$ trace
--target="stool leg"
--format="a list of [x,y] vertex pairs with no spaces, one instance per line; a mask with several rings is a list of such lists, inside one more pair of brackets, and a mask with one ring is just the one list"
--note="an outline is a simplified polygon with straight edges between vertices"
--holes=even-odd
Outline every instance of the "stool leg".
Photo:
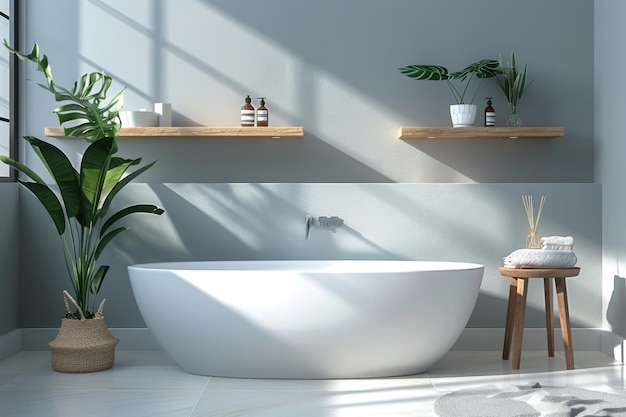
[[568,370],[574,369],[574,362],[569,315],[567,294],[565,278],[555,278],[560,320],[566,360],[566,365]]
[[517,279],[512,277],[510,279],[510,284],[508,301],[506,321],[504,343],[502,357],[503,360],[508,360],[509,358],[511,342],[513,334],[516,301],[517,285]]
[[517,285],[516,302],[515,313],[514,336],[514,349],[512,365],[512,369],[519,369],[520,367],[521,354],[524,323],[528,283],[528,278],[517,278]]
[[553,312],[552,295],[551,278],[544,278],[544,287],[545,305],[546,323],[547,335],[548,353],[549,357],[554,357],[554,335]]

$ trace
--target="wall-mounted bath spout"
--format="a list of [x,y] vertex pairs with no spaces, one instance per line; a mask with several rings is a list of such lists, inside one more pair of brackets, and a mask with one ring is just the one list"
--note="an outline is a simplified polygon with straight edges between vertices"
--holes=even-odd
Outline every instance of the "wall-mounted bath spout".
[[310,230],[315,220],[312,215],[307,215],[305,219],[305,240],[309,240],[310,238]]
[[311,228],[316,228],[330,231],[334,233],[336,232],[336,229],[342,227],[344,223],[344,220],[336,216],[321,216],[316,218],[308,214],[305,219],[305,240],[309,240]]
[[318,218],[318,222],[319,228],[329,230],[335,234],[337,228],[343,227],[344,220],[336,216],[326,217],[323,216]]

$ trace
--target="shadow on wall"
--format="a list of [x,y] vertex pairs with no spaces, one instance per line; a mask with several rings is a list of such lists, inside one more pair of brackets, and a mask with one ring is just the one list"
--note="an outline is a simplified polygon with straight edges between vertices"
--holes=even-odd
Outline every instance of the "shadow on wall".
[[[110,276],[103,286],[103,295],[113,306],[107,310],[107,319],[113,327],[141,326],[141,319],[136,309],[126,271],[127,264],[174,261],[261,259],[397,259],[476,262],[485,265],[483,289],[476,314],[470,323],[472,327],[499,326],[509,281],[499,276],[497,269],[503,257],[523,244],[527,226],[519,196],[528,191],[525,184],[334,184],[281,183],[277,184],[135,183],[121,191],[111,209],[118,209],[139,202],[152,202],[167,210],[163,216],[130,216],[122,223],[131,229],[120,235],[102,256],[103,263],[111,266]],[[588,214],[598,212],[600,186],[552,184],[532,187],[533,192],[548,195],[548,203],[541,220],[540,231],[547,234],[562,233],[576,235],[579,261],[586,279],[574,280],[569,288],[572,322],[585,327],[597,327],[601,319],[600,297],[595,289],[600,285],[597,247],[600,219]],[[20,245],[30,254],[40,257],[41,263],[22,262],[20,266],[22,300],[20,304],[23,327],[57,326],[56,318],[63,305],[49,301],[49,294],[67,287],[66,274],[53,226],[30,193],[24,192],[21,198],[20,227]],[[314,229],[310,240],[305,240],[305,217],[308,213],[314,216],[340,216],[346,225],[335,233]],[[541,285],[531,285],[528,304],[543,307]],[[540,315],[528,315],[528,326],[542,326],[544,322]]]
[[[370,165],[392,177],[397,168],[392,161],[399,156],[390,144],[400,119],[414,125],[450,125],[447,114],[448,94],[444,85],[414,82],[399,74],[396,67],[411,64],[417,55],[452,65],[448,58],[475,60],[479,51],[487,50],[496,55],[516,44],[550,87],[551,95],[546,97],[539,85],[527,100],[528,108],[539,107],[538,116],[528,118],[529,124],[568,125],[568,132],[590,132],[586,135],[568,135],[569,141],[536,141],[532,144],[517,145],[513,152],[508,142],[494,145],[494,141],[472,141],[451,151],[448,145],[419,144],[413,146],[475,182],[586,182],[593,181],[593,164],[589,162],[593,122],[576,114],[586,114],[587,108],[566,118],[551,97],[567,102],[568,94],[578,90],[564,87],[572,79],[553,81],[551,68],[580,58],[569,50],[564,59],[554,57],[553,15],[561,16],[563,4],[546,5],[536,1],[530,7],[511,0],[485,14],[474,14],[481,6],[461,0],[448,0],[447,4],[399,1],[392,6],[380,1],[337,2],[329,0],[306,3],[275,1],[241,7],[238,3],[207,0],[180,7],[172,2],[152,2],[142,14],[111,6],[100,0],[90,0],[90,5],[100,9],[102,18],[131,36],[122,44],[145,54],[129,54],[129,62],[111,63],[104,69],[147,103],[165,100],[179,102],[183,110],[176,113],[176,124],[231,124],[240,105],[240,93],[246,90],[256,95],[267,89],[279,99],[270,106],[280,124],[304,125],[316,138],[306,153],[278,152],[263,165],[251,164],[249,173],[235,173],[224,182],[276,182],[274,173],[266,173],[263,167],[276,166],[280,182],[288,182],[289,160],[300,164],[300,181],[389,182]],[[469,37],[481,40],[482,49],[473,50],[457,40],[459,18],[465,20],[466,12],[475,16]],[[234,48],[246,41],[254,42],[253,61],[246,59],[247,53],[235,53],[224,46],[223,37],[233,37]],[[528,17],[536,23],[532,36],[520,44],[515,28],[523,31]],[[586,45],[588,31],[563,28],[572,38],[572,44]],[[424,161],[423,154],[401,150],[400,160]],[[199,32],[190,37],[186,28],[170,29],[185,22]],[[327,172],[323,175],[307,161],[323,163]],[[436,43],[422,41],[432,37],[433,29],[442,35]],[[225,151],[221,145],[214,148],[227,154],[238,147],[230,143]],[[572,7],[571,16],[582,20],[580,7]],[[372,16],[394,25],[372,25]],[[93,67],[101,67],[86,56],[80,59]],[[499,17],[514,15],[521,17],[514,22]],[[399,179],[414,178],[413,174],[400,172]],[[353,161],[364,166],[352,172]],[[382,154],[383,160],[372,159],[372,154]],[[437,178],[436,182],[448,182],[451,178]],[[333,158],[323,159],[331,148]],[[532,42],[543,37],[551,42]],[[145,13],[151,17],[139,23]],[[493,33],[510,34],[494,38]],[[164,181],[184,181],[188,177]],[[583,70],[593,71],[591,63]],[[225,172],[207,169],[213,173]]]
[[[239,26],[271,44],[280,45],[306,67],[308,77],[329,74],[364,97],[364,102],[354,104],[366,108],[373,104],[395,119],[405,120],[413,126],[450,126],[448,107],[451,98],[445,86],[437,83],[415,83],[398,73],[397,67],[416,63],[423,58],[447,65],[479,58],[498,58],[498,54],[508,54],[511,48],[516,49],[530,62],[531,74],[536,82],[524,98],[525,126],[567,125],[567,140],[547,140],[519,141],[513,146],[510,141],[474,140],[462,144],[457,141],[423,141],[411,143],[413,147],[476,182],[542,182],[593,182],[593,163],[585,163],[593,152],[593,120],[588,108],[575,109],[571,103],[568,110],[582,110],[577,117],[563,112],[560,103],[566,102],[575,89],[563,88],[569,83],[578,84],[578,94],[585,93],[593,100],[591,84],[580,85],[578,80],[565,80],[551,69],[580,59],[581,53],[593,60],[593,51],[588,26],[571,34],[572,39],[577,36],[583,48],[570,51],[564,61],[556,62],[550,48],[560,41],[554,37],[553,16],[560,16],[564,5],[508,1],[493,8],[491,2],[467,2],[463,0],[449,0],[437,3],[400,1],[393,4],[375,1],[339,2],[328,0],[305,3],[270,2],[254,4],[244,10],[235,3],[216,0],[203,0],[209,12],[228,17]],[[491,96],[499,98],[498,125],[504,126],[508,114],[502,94],[494,83],[484,82],[475,103],[482,109],[478,97]],[[534,22],[535,33],[523,42],[513,34],[526,31],[526,22],[530,20]],[[459,24],[470,14],[474,17],[471,32],[459,32]],[[468,48],[467,42],[458,42],[459,37],[480,40],[482,48],[476,49]],[[591,63],[580,70],[592,76],[594,67]],[[377,16],[378,21],[395,23],[372,25],[371,16]],[[573,19],[580,7],[572,6],[568,12]],[[475,14],[480,7],[488,7],[491,13]],[[326,138],[331,142],[340,142],[342,138]],[[570,31],[573,27],[563,26],[563,31]],[[436,182],[451,182],[446,177]],[[432,33],[440,34],[433,41]],[[479,116],[475,126],[482,124]],[[513,22],[507,17],[518,16]]]
[[[505,328],[508,300],[508,295],[507,291],[503,291],[501,296],[495,296],[481,290],[476,305],[481,307],[475,309],[466,327],[471,328]],[[545,311],[542,303],[537,306],[528,303],[525,312],[525,328],[545,328]],[[589,324],[571,315],[570,320],[571,328],[588,328]],[[553,322],[556,329],[560,329],[560,320],[557,309],[553,315]],[[553,306],[557,306],[557,301],[553,291]],[[574,305],[570,305],[570,310],[575,311],[577,306],[574,301]],[[543,289],[543,286],[537,283],[536,287]],[[493,350],[499,349],[503,346],[497,346]],[[561,342],[557,339],[557,345]],[[503,332],[502,339],[505,337]]]
[[[428,185],[418,184],[215,184],[167,183],[163,184],[132,184],[127,193],[121,194],[119,204],[137,201],[155,201],[167,211],[161,218],[136,217],[127,221],[132,230],[120,236],[113,246],[117,259],[112,263],[121,265],[160,261],[267,259],[403,259],[440,261],[453,260],[485,264],[484,290],[504,300],[508,293],[508,280],[500,277],[497,270],[504,256],[523,245],[527,226],[519,196],[526,190],[526,185],[477,185],[469,187],[462,184]],[[579,200],[581,186],[546,185],[541,191],[549,196],[549,205],[542,217],[541,231],[550,234],[557,232],[576,235],[580,263],[588,279],[573,281],[570,291],[573,324],[587,327],[599,320],[595,298],[596,255],[591,245],[597,238],[596,222],[584,223],[579,222],[597,202],[595,192],[588,193],[584,204],[572,204],[573,199]],[[306,214],[316,216],[337,215],[345,220],[345,226],[335,233],[314,229],[309,241],[304,239]],[[475,327],[494,322],[493,311],[501,311],[501,305],[489,304],[492,299],[488,296],[479,301],[480,311],[471,325]],[[541,286],[531,285],[529,306],[538,300],[543,307]],[[545,322],[542,316],[529,314],[528,325],[542,326]],[[587,305],[576,303],[583,295]]]
[[[174,260],[249,259],[380,259],[455,260],[484,263],[499,262],[510,248],[515,248],[525,231],[523,220],[511,222],[507,213],[514,210],[500,207],[497,198],[489,193],[478,193],[479,189],[462,191],[461,185],[426,186],[422,188],[412,184],[223,184],[168,183],[164,184],[132,184],[129,192],[119,196],[128,199],[127,204],[140,198],[146,201],[155,201],[166,210],[165,218],[159,220],[160,230],[145,229],[143,225],[133,226],[131,232],[121,236],[119,242],[145,241],[151,248],[147,251],[131,246],[121,249],[121,253],[134,255],[128,262],[143,262],[143,254],[150,262],[155,259]],[[334,233],[313,229],[310,241],[304,240],[306,214],[317,216],[337,215],[345,220],[345,226]],[[155,220],[135,217],[132,222],[151,222]],[[157,232],[163,237],[157,241],[150,237]]]
[[[168,221],[161,223],[159,232],[163,238],[156,241],[148,237],[153,231],[140,225],[133,226],[130,233],[121,236],[116,243],[125,263],[153,262],[157,259],[170,261],[264,259],[390,259],[399,259],[398,255],[373,242],[350,225],[352,219],[346,219],[346,224],[338,233],[344,236],[340,238],[331,232],[315,230],[310,241],[305,240],[305,217],[307,213],[297,203],[307,199],[299,184],[283,185],[294,189],[283,196],[264,184],[210,184],[150,184],[149,189],[153,196],[157,196],[160,205],[165,208]],[[147,244],[147,250],[142,250],[142,246],[126,246],[138,240]],[[133,194],[146,192],[146,188],[137,184]],[[315,215],[337,214],[333,210]],[[135,218],[133,222],[154,220]],[[290,201],[285,195],[294,196]]]
[[624,321],[624,317],[626,317],[626,278],[616,275],[613,277],[614,287],[607,308],[607,320],[611,326],[611,330],[623,337],[626,336],[626,329],[620,327]]
[[156,166],[142,174],[142,181],[153,183],[161,182],[172,183],[365,183],[389,183],[393,181],[375,169],[336,148],[312,134],[307,132],[304,139],[257,139],[205,140],[177,138],[175,148],[171,139],[150,138],[150,146],[146,146],[146,139],[126,139],[118,141],[121,155],[142,155],[143,160],[150,161],[160,159]]
[[[60,37],[43,41],[52,45],[45,50],[53,49],[67,41],[72,47],[62,49],[67,55],[77,51],[77,56],[71,55],[64,61],[60,57],[55,60],[55,73],[81,73],[81,67],[102,69],[111,75],[116,83],[127,86],[126,109],[133,107],[132,98],[141,100],[136,107],[146,107],[146,103],[173,99],[181,106],[188,105],[195,109],[204,109],[192,114],[174,108],[173,123],[179,126],[193,126],[210,124],[225,125],[220,115],[238,113],[240,102],[233,104],[215,103],[216,98],[234,97],[233,91],[250,91],[250,87],[222,68],[210,65],[205,58],[187,45],[179,45],[166,38],[168,24],[174,24],[166,14],[168,5],[165,1],[147,5],[149,19],[145,21],[134,20],[144,17],[131,7],[113,6],[98,0],[92,0],[81,4],[70,19],[80,22],[83,17],[98,18],[119,30],[114,36],[127,35],[127,42],[117,43],[128,50],[126,62],[105,59],[94,53],[90,45],[94,40],[90,36],[80,37],[80,23],[73,33],[63,32]],[[195,139],[177,138],[175,147],[171,139],[150,139],[150,145],[143,139],[125,139],[119,143],[122,153],[142,156],[146,160],[163,159],[160,163],[142,176],[142,181],[153,182],[392,182],[391,178],[383,174],[367,161],[362,161],[307,130],[303,140],[265,140],[251,139],[206,141]],[[272,103],[272,114],[285,124],[302,125],[301,114],[307,114],[307,120],[316,118],[315,87],[305,81],[296,85],[306,99],[298,111]],[[210,92],[210,100],[202,90],[202,77],[207,77],[224,90]],[[186,66],[193,75],[183,77],[170,75],[179,71],[172,62]],[[83,146],[68,143],[65,147],[76,147],[78,155]],[[209,120],[196,121],[196,115],[209,116]],[[349,136],[341,141],[357,140],[361,138]],[[190,85],[194,90],[180,92]],[[194,79],[187,84],[180,78]],[[68,68],[66,62],[72,62],[73,68]],[[91,8],[98,8],[99,12],[91,12]],[[149,57],[148,61],[142,60],[145,54]],[[298,75],[299,80],[307,77]],[[77,45],[76,39],[83,39]],[[52,14],[52,9],[44,11]]]
[[[155,201],[167,211],[161,218],[153,218],[137,216],[127,221],[131,229],[116,239],[108,252],[103,255],[103,262],[112,265],[109,274],[123,279],[109,279],[103,287],[102,294],[109,302],[127,306],[123,308],[108,308],[107,323],[114,328],[119,323],[141,326],[142,322],[135,303],[126,270],[127,265],[163,261],[256,260],[271,259],[285,260],[332,259],[399,259],[399,255],[369,239],[351,227],[349,218],[346,225],[338,234],[341,238],[331,232],[315,230],[311,240],[305,240],[305,211],[295,203],[307,198],[302,196],[297,184],[283,186],[293,187],[293,191],[286,194],[294,197],[292,201],[260,184],[248,184],[244,187],[230,184],[212,184],[208,186],[200,184],[132,184],[119,195],[115,204],[120,206],[136,200]],[[333,211],[319,214],[337,214]]]
[[[539,166],[544,175],[534,182],[572,182],[572,169],[553,169],[555,154],[562,160],[581,160],[585,151],[584,147],[562,146],[563,139],[569,142],[576,141],[589,143],[591,147],[587,152],[593,153],[593,141],[587,141],[576,132],[572,133],[568,130],[566,138],[544,139],[477,139],[405,140],[406,143],[449,167],[454,167],[458,172],[466,174],[476,182],[522,183],[535,177]],[[503,154],[515,155],[515,163],[507,158],[502,158],[495,156]],[[485,152],[476,152],[476,149],[489,149]],[[512,165],[516,166],[514,170],[510,169]]]

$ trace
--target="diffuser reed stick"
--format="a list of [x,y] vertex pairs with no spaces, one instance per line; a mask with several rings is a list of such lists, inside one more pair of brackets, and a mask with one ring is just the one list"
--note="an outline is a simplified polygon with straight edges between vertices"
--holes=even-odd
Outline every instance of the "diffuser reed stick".
[[537,231],[543,208],[546,200],[546,196],[542,196],[540,202],[536,220],[534,216],[534,212],[533,201],[532,196],[526,195],[522,197],[523,202],[529,225],[526,241],[527,248],[540,248],[540,240],[541,238]]

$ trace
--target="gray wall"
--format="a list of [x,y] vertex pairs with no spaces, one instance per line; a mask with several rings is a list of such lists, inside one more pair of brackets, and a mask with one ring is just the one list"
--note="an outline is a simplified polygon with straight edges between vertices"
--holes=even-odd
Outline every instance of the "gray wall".
[[624,219],[626,173],[624,171],[626,149],[623,122],[623,112],[621,104],[626,86],[626,81],[621,77],[616,77],[615,73],[626,64],[626,59],[623,54],[615,53],[616,48],[621,48],[626,37],[626,29],[621,18],[626,12],[626,3],[619,0],[595,1],[595,105],[596,131],[596,181],[602,183],[603,189],[603,285],[604,302],[603,307],[604,326],[626,338],[626,223]]
[[19,328],[19,309],[18,302],[19,298],[18,263],[18,245],[19,241],[18,226],[18,185],[15,183],[0,183],[0,263],[1,267],[0,272],[0,336],[18,328]]
[[[104,257],[112,266],[102,295],[107,298],[107,323],[114,327],[142,327],[143,323],[135,306],[126,271],[126,265],[163,260],[170,261],[252,259],[400,259],[468,261],[484,264],[486,269],[478,305],[470,322],[469,327],[503,327],[509,281],[496,272],[504,256],[524,245],[527,225],[520,195],[535,192],[535,208],[540,195],[548,196],[539,228],[543,235],[562,234],[576,236],[576,251],[583,274],[569,285],[572,324],[577,327],[600,327],[600,263],[600,186],[593,184],[505,184],[213,184],[165,183],[161,184],[134,184],[121,197],[119,205],[139,200],[156,202],[168,212],[161,217],[151,216],[136,217],[127,223],[132,229],[120,237]],[[38,213],[42,211],[24,192],[22,218],[30,219],[21,223],[24,244],[43,257],[40,262],[22,263],[22,277],[33,277],[24,282],[22,293],[22,327],[56,327],[62,306],[60,295],[67,282],[59,249],[40,235],[53,233],[50,221]],[[305,227],[304,219],[307,213],[317,216],[336,215],[344,218],[346,225],[335,233],[314,229],[308,241],[304,239]],[[531,327],[545,327],[541,282],[531,284],[527,323]],[[29,314],[27,306],[37,306],[37,314]]]
[[[30,0],[24,4],[26,21],[25,48],[37,41],[49,56],[58,80],[69,83],[86,71],[103,69],[116,79],[115,90],[127,85],[126,109],[149,107],[155,100],[172,102],[177,124],[236,125],[245,95],[268,97],[271,124],[305,126],[306,139],[288,142],[257,141],[179,140],[175,147],[170,140],[129,140],[124,145],[129,154],[161,160],[160,167],[146,174],[143,182],[515,182],[593,182],[593,3],[588,0],[448,0],[434,2],[430,0],[364,0],[295,2],[287,0],[248,2],[225,0],[178,0],[127,2]],[[453,97],[443,82],[415,81],[399,73],[399,66],[421,63],[442,64],[455,71],[482,58],[507,59],[511,51],[528,64],[533,83],[522,103],[522,116],[528,125],[566,126],[566,137],[558,140],[401,141],[396,137],[399,126],[450,126],[448,108]],[[55,124],[52,99],[33,82],[28,84],[28,134],[41,134],[44,126]],[[485,82],[476,98],[481,111],[487,96],[493,96],[500,126],[509,115],[502,94],[492,82]]]
[[[593,184],[594,163],[593,74],[593,3],[586,0],[528,0],[364,1],[360,0],[301,2],[271,0],[260,3],[224,1],[194,1],[124,2],[28,0],[25,4],[25,49],[37,40],[50,59],[58,81],[68,84],[85,71],[102,68],[117,80],[114,89],[127,85],[126,109],[149,107],[153,101],[172,101],[176,125],[236,125],[244,95],[267,96],[271,125],[304,125],[306,133],[304,140],[120,139],[121,154],[160,160],[124,197],[124,201],[159,202],[168,212],[161,218],[135,218],[130,221],[132,228],[106,255],[113,268],[102,292],[107,298],[107,320],[112,327],[142,327],[124,268],[130,263],[162,260],[268,258],[365,258],[453,259],[485,263],[487,270],[479,302],[469,325],[473,327],[501,327],[507,282],[495,272],[503,257],[523,244],[525,221],[520,195],[549,196],[541,227],[542,234],[572,234],[577,240],[576,251],[586,275],[571,283],[572,318],[577,327],[601,326],[601,186]],[[566,137],[552,140],[487,140],[401,141],[396,137],[399,126],[449,125],[448,107],[452,98],[444,83],[414,81],[398,73],[397,67],[417,63],[443,64],[455,70],[479,59],[513,53],[528,63],[534,82],[521,108],[526,125],[565,125]],[[55,235],[35,200],[24,193],[20,194],[22,247],[42,261],[22,261],[21,322],[22,327],[55,327],[61,313],[60,290],[68,285]],[[44,127],[58,124],[50,112],[55,102],[31,81],[25,84],[25,134],[41,135]],[[307,211],[315,215],[342,215],[350,226],[334,235],[320,235],[305,243],[302,219]],[[484,82],[477,98],[493,96],[500,126],[508,113],[494,83]],[[85,146],[79,141],[53,140],[77,159]],[[543,326],[539,312],[530,316],[528,325]],[[530,306],[542,306],[539,292],[531,294]],[[35,155],[26,151],[25,160],[37,166]],[[41,79],[29,66],[26,76]]]

